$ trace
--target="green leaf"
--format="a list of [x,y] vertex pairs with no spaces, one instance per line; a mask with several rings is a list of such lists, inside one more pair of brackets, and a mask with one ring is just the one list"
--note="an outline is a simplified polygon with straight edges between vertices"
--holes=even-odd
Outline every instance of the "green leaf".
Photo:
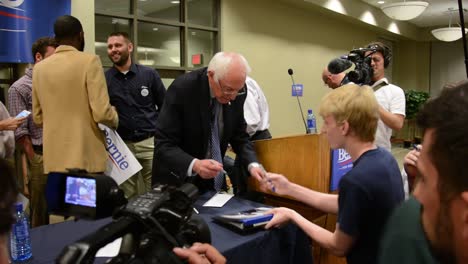
[[406,106],[406,117],[407,119],[411,119],[415,118],[421,107],[428,99],[430,94],[424,91],[409,90],[405,90]]

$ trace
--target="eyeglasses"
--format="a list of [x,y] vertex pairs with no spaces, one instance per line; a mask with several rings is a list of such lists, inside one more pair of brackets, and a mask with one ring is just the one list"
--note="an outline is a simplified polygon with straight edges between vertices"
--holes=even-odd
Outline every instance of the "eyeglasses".
[[218,80],[218,84],[223,94],[226,95],[231,96],[236,95],[236,97],[239,96],[246,94],[246,87],[244,83],[244,86],[239,90],[237,90],[230,88],[222,86]]

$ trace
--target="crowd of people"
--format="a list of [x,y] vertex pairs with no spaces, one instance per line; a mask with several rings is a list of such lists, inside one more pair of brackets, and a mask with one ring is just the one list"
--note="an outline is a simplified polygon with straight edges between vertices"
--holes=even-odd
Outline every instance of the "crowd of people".
[[[0,188],[0,263],[7,258],[5,236],[14,220],[12,210],[18,191],[11,167],[4,158],[12,158],[15,145],[27,157],[32,227],[48,224],[47,206],[44,198],[48,172],[66,172],[76,169],[99,174],[105,172],[107,156],[104,136],[97,124],[103,124],[117,131],[143,168],[120,185],[128,199],[147,192],[154,183],[177,185],[187,182],[195,184],[200,192],[227,190],[226,173],[223,163],[228,147],[236,153],[235,170],[230,176],[234,182],[235,194],[242,197],[247,191],[247,177],[254,177],[263,189],[292,197],[324,212],[338,215],[335,231],[329,231],[311,222],[292,209],[280,207],[268,211],[274,216],[265,228],[278,228],[287,222],[293,222],[322,247],[339,256],[346,256],[348,263],[467,263],[468,256],[468,176],[463,168],[463,158],[468,157],[468,82],[459,83],[445,89],[439,97],[431,99],[418,114],[418,123],[424,131],[423,143],[405,157],[403,170],[408,177],[402,177],[395,159],[390,152],[392,131],[401,129],[405,116],[405,97],[402,89],[385,79],[385,71],[392,59],[391,50],[382,43],[369,43],[367,53],[373,73],[372,82],[365,85],[350,83],[346,76],[353,64],[343,59],[333,59],[322,72],[323,82],[332,89],[321,101],[319,113],[323,121],[322,133],[326,135],[332,149],[344,148],[350,155],[354,166],[340,181],[338,194],[319,193],[289,181],[287,176],[265,171],[256,156],[252,141],[271,138],[269,130],[269,112],[266,98],[257,82],[248,76],[251,70],[247,60],[240,53],[222,52],[215,54],[207,66],[181,75],[166,89],[157,71],[132,61],[133,44],[127,32],[109,33],[107,44],[108,58],[114,65],[104,73],[98,56],[83,53],[85,42],[81,22],[73,16],[61,16],[54,23],[55,38],[40,38],[32,45],[34,64],[9,90],[9,112],[0,102],[0,169],[2,173]],[[173,253],[191,263],[225,263],[226,259],[212,245],[196,243],[188,248],[174,248]],[[32,112],[30,117],[15,118],[23,109]]]

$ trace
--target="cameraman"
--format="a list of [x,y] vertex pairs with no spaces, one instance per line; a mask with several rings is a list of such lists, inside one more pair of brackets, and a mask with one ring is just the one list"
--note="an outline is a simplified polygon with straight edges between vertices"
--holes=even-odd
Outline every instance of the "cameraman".
[[385,76],[385,69],[389,65],[392,58],[391,50],[381,42],[373,42],[366,47],[375,50],[375,52],[369,50],[365,55],[371,57],[371,66],[373,70],[372,87],[375,95],[380,106],[379,111],[380,119],[378,124],[375,142],[377,146],[382,147],[391,152],[391,147],[390,138],[393,130],[399,131],[403,126],[405,115],[405,95],[403,91],[400,87],[390,84]]
[[186,260],[190,264],[222,264],[226,263],[225,257],[215,248],[209,244],[205,243],[195,243],[189,248],[174,248],[174,253],[179,257]]

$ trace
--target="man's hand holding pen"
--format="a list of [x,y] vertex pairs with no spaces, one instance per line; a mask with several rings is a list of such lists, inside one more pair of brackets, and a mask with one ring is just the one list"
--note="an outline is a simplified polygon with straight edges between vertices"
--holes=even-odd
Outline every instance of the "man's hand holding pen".
[[214,160],[210,159],[204,159],[202,160],[196,160],[193,166],[192,170],[198,174],[201,178],[206,179],[210,179],[216,177],[220,172],[224,172],[226,175],[226,173],[223,168],[222,164]]
[[265,185],[266,181],[269,185],[269,191],[274,192],[276,192],[275,186],[271,181],[269,177],[269,175],[261,164],[257,163],[251,163],[248,168],[250,174],[257,179],[261,186]]
[[260,165],[261,166],[252,166],[249,170],[250,175],[256,179],[257,181],[261,182],[265,177],[266,173],[264,168]]

